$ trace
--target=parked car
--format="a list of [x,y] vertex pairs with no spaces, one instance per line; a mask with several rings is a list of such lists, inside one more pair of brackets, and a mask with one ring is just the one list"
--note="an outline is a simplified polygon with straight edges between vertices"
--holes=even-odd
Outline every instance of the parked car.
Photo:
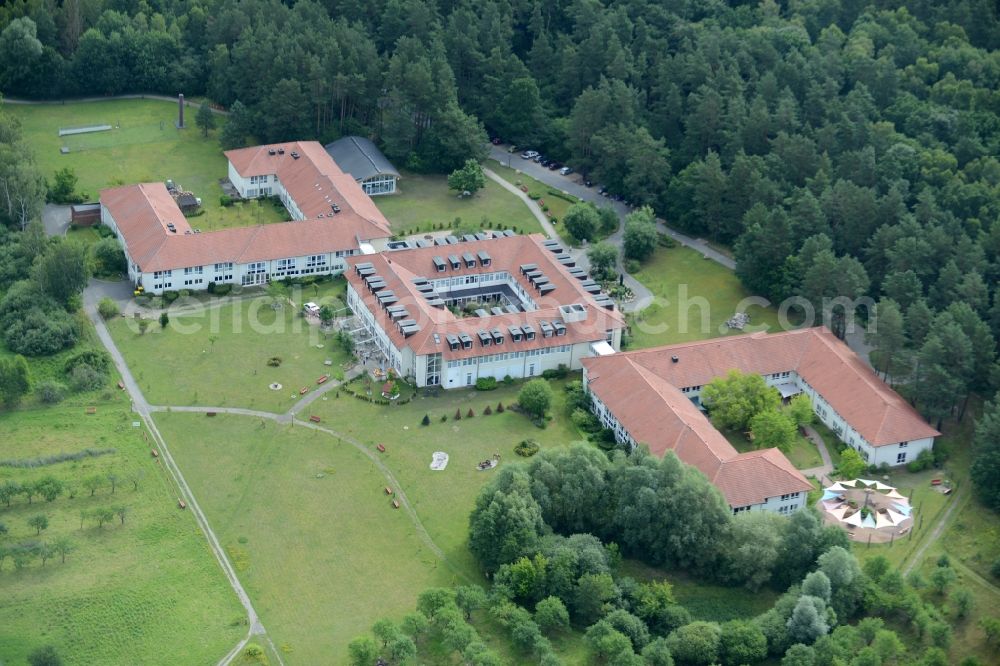
[[553,161],[547,167],[551,170],[556,170],[562,168],[563,165],[559,162]]
[[593,186],[593,182],[589,179],[584,181],[585,186],[589,188]]
[[561,175],[565,176],[570,174],[573,173],[573,169],[569,166],[565,166],[560,169],[559,172]]
[[539,163],[544,160],[545,160],[544,156],[540,155],[537,155],[533,158],[532,158],[534,162]]
[[532,159],[540,154],[537,151],[529,150],[521,154],[521,159]]
[[497,137],[493,137],[490,142],[494,145],[500,145],[502,142],[501,138]]

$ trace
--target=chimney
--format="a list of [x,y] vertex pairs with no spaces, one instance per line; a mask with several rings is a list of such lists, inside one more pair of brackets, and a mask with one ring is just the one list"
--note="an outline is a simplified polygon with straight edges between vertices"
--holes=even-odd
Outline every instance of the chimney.
[[184,95],[179,93],[178,98],[178,108],[179,112],[177,126],[178,129],[185,129],[184,118]]

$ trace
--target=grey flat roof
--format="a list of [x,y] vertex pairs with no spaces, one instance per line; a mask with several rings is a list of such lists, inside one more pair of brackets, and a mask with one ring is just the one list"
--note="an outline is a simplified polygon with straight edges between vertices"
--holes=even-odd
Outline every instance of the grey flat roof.
[[333,159],[341,170],[349,174],[356,180],[364,180],[377,175],[386,174],[394,176],[398,178],[400,174],[375,145],[372,141],[364,137],[348,136],[326,145],[325,150]]

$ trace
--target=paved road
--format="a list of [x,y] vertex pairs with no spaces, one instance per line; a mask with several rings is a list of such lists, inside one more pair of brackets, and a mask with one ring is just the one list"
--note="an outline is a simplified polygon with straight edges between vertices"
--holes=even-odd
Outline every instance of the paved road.
[[[519,170],[551,187],[572,195],[584,201],[588,201],[604,207],[610,207],[618,213],[622,221],[632,209],[621,202],[617,202],[600,195],[596,186],[588,188],[580,180],[580,175],[574,174],[565,177],[555,171],[551,171],[530,160],[521,159],[518,154],[510,155],[505,146],[490,146],[490,157],[501,164]],[[660,231],[669,235],[683,245],[699,251],[710,259],[732,270],[735,270],[735,263],[731,258],[709,246],[704,240],[691,237],[669,228],[662,219],[658,219],[657,224]],[[620,247],[623,228],[620,226],[618,231],[608,239]]]
[[46,234],[50,236],[60,236],[65,234],[69,228],[71,216],[70,211],[70,206],[66,205],[47,204],[43,207],[41,218]]
[[[623,219],[631,210],[627,205],[599,195],[597,187],[587,188],[576,174],[563,176],[532,161],[521,159],[519,154],[509,154],[506,146],[491,146],[489,157],[502,165],[517,169],[549,186],[600,206],[610,207],[617,212],[622,223],[617,231],[606,239],[620,249],[623,245]],[[668,227],[662,219],[657,219],[657,230],[668,235],[682,245],[697,251],[707,258],[731,270],[735,270],[736,264],[732,258],[710,246],[705,240],[686,235]],[[653,297],[650,291],[625,271],[619,258],[618,271],[625,275],[625,283],[636,296],[634,301],[624,305],[622,309],[627,312],[638,312],[653,303]],[[845,341],[851,349],[870,365],[869,354],[873,348],[865,342],[865,330],[859,323],[846,336]]]

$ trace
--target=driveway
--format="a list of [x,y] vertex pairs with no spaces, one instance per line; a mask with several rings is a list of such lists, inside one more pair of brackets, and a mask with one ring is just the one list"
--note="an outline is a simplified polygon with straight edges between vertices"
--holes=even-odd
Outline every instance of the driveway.
[[126,280],[114,281],[100,280],[92,277],[83,294],[84,306],[96,308],[97,303],[104,297],[109,297],[119,305],[123,313],[131,314],[130,306],[134,306],[133,293],[133,288],[130,282]]
[[71,216],[70,210],[70,206],[66,205],[46,204],[43,209],[41,217],[46,234],[50,236],[60,236],[65,234],[69,228]]

